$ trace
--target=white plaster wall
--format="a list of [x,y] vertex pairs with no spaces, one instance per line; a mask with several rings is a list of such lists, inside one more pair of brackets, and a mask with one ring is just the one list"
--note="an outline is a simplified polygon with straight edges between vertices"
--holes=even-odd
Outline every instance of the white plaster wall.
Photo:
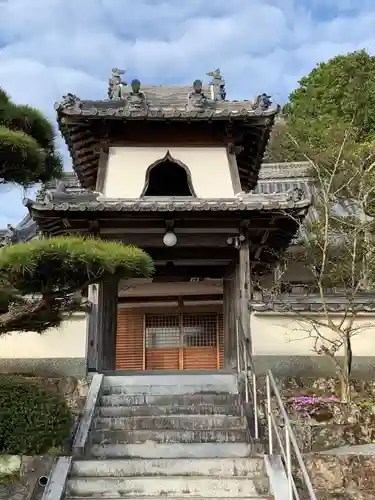
[[[308,328],[312,328],[307,323],[303,323],[297,320],[295,316],[288,315],[266,314],[254,313],[251,318],[251,330],[254,355],[307,356],[312,356],[317,355],[313,350],[313,340],[309,336]],[[364,314],[356,321],[355,326],[361,328],[358,334],[352,338],[352,348],[354,356],[373,356],[375,352],[375,314]],[[328,338],[334,338],[333,332],[328,329],[322,329],[323,334]],[[334,321],[340,321],[339,315]]]
[[51,329],[42,334],[38,334],[34,332],[15,332],[11,334],[0,337],[0,359],[19,359],[32,358],[36,359],[63,358],[85,358],[87,337],[86,328],[86,315],[82,314],[77,314],[62,322],[61,327]]
[[189,168],[195,193],[198,198],[230,198],[235,195],[230,174],[227,152],[225,147],[125,147],[111,147],[109,151],[103,194],[109,198],[139,198],[144,189],[147,168],[156,161],[164,158],[168,151],[174,159],[181,161]]

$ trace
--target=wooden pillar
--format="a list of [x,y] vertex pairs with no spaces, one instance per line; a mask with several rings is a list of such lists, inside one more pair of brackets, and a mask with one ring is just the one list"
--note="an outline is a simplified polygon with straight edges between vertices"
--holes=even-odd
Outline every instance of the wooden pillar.
[[88,314],[87,319],[87,356],[86,360],[87,366],[87,373],[94,373],[98,371],[98,285],[94,284],[89,286],[88,295],[88,299],[91,305],[91,308]]
[[[99,359],[98,355],[99,351],[99,284],[93,284],[88,287],[88,299],[91,304],[91,308],[87,318],[87,351],[86,364],[88,373],[95,373],[99,371]],[[89,235],[95,238],[98,238],[100,234],[99,227],[99,222],[95,219],[88,221],[89,227]]]
[[233,333],[231,318],[232,306],[231,295],[231,276],[224,277],[223,286],[223,319],[224,341],[224,368],[228,369],[232,369],[231,350],[231,336]]
[[98,306],[98,372],[111,370],[115,370],[116,348],[117,315],[118,303],[118,285],[119,281],[116,276],[109,276],[102,280],[99,285]]
[[223,303],[224,325],[224,367],[228,369],[236,369],[236,351],[237,347],[236,338],[236,322],[238,314],[238,310],[237,297],[239,284],[238,283],[238,264],[236,260],[231,267],[230,271],[224,279],[223,288]]
[[239,315],[245,335],[248,340],[250,346],[250,350],[252,353],[252,343],[250,327],[250,316],[251,294],[250,265],[250,251],[248,238],[241,244],[239,251],[239,264],[238,268],[239,272]]

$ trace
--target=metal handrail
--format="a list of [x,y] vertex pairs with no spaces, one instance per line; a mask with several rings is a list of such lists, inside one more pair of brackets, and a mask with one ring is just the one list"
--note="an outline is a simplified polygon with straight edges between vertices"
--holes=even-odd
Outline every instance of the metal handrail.
[[[288,484],[288,494],[289,500],[300,499],[292,474],[292,447],[300,469],[308,493],[311,500],[317,500],[317,498],[312,485],[311,480],[305,465],[289,418],[282,400],[275,380],[271,370],[268,370],[266,380],[267,384],[267,409],[268,431],[268,451],[271,456],[273,453],[273,431],[274,431],[280,447],[286,465],[286,469]],[[286,450],[284,448],[281,435],[272,412],[272,392],[277,403],[279,411],[282,418],[285,431]]]
[[[246,336],[240,319],[238,318],[236,322],[237,357],[237,370],[239,374],[242,373],[245,378],[245,402],[248,403],[251,395],[254,417],[254,435],[255,439],[259,439],[259,422],[257,396],[257,382],[249,342]],[[251,374],[252,384],[249,383],[249,374]]]
[[[269,370],[266,377],[267,395],[267,403],[266,407],[268,427],[268,452],[271,456],[274,451],[273,441],[274,433],[278,442],[286,468],[286,475],[288,483],[288,500],[301,500],[293,478],[292,465],[292,449],[297,460],[310,500],[317,500],[308,472],[305,465],[289,418],[282,400],[275,380],[271,371]],[[247,404],[251,395],[254,415],[254,435],[257,440],[259,437],[259,422],[257,400],[257,382],[250,344],[246,336],[241,320],[238,318],[236,322],[237,360],[237,372],[245,376],[245,400]],[[277,403],[280,415],[283,420],[285,436],[285,448],[280,430],[277,425],[275,418],[272,412],[272,396],[273,394]],[[249,376],[251,373],[251,383]]]

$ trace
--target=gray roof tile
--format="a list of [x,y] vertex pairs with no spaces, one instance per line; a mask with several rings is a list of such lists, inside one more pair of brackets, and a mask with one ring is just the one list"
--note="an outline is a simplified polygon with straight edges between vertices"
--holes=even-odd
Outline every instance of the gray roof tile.
[[[207,86],[203,86],[203,92],[207,99],[207,103],[202,110],[188,107],[188,96],[193,90],[191,85],[184,85],[176,86],[164,85],[158,86],[146,85],[141,87],[141,91],[146,97],[146,110],[133,109],[127,106],[127,101],[122,99],[82,100],[68,93],[68,99],[64,98],[62,102],[54,104],[59,114],[93,117],[111,117],[163,119],[164,118],[181,120],[189,118],[202,119],[242,119],[252,116],[275,116],[279,110],[279,106],[271,106],[267,109],[263,109],[256,104],[256,99],[248,100],[235,100],[211,101],[210,96],[210,91]],[[130,87],[126,87],[126,94],[130,93]]]

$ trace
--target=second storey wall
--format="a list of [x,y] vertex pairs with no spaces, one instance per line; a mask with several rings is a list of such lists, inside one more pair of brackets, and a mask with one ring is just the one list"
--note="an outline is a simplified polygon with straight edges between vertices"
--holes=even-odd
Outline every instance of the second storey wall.
[[103,193],[107,198],[139,198],[144,189],[147,169],[155,162],[164,158],[168,151],[173,159],[180,161],[189,169],[194,190],[198,198],[230,198],[235,195],[231,177],[226,147],[166,147],[111,147],[108,156]]

